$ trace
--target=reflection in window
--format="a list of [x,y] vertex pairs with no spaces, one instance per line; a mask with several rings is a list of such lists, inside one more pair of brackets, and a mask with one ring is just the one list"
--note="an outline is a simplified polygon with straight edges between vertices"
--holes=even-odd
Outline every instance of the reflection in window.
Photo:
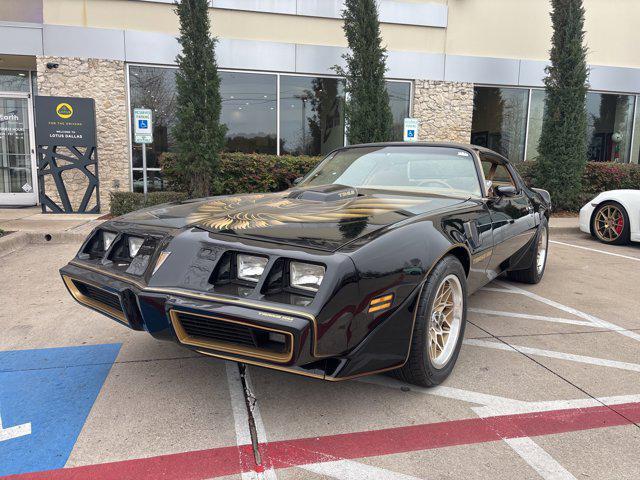
[[[162,176],[162,172],[158,170],[147,170],[147,182],[148,192],[160,191],[165,189],[165,184],[164,180]],[[133,192],[143,192],[143,186],[144,182],[143,177],[143,171],[140,169],[133,171]]]
[[227,128],[225,149],[229,151],[236,151],[250,153],[254,152],[272,154],[277,154],[277,93],[277,77],[274,75],[243,73],[220,72],[221,84],[222,109],[221,122],[225,124]]
[[588,128],[587,133],[589,141],[588,154],[588,160],[603,162],[608,161],[629,162],[629,154],[632,129],[634,102],[634,97],[627,95],[604,94],[588,92],[587,97],[587,112]]
[[[160,168],[159,160],[162,153],[173,150],[174,142],[171,132],[175,121],[176,102],[175,79],[175,69],[167,68],[130,66],[130,79],[131,114],[133,119],[133,108],[150,108],[153,112],[153,143],[147,146],[147,168]],[[133,169],[142,168],[142,145],[133,143],[133,127],[132,130],[132,142],[133,150],[132,155]]]
[[474,103],[471,142],[473,144],[487,147],[501,154],[511,160],[523,160],[524,156],[526,122],[527,118],[528,90],[512,88],[476,87],[474,91]]
[[297,155],[323,155],[344,145],[344,89],[342,80],[333,78],[288,76],[282,75],[280,82],[281,153]]
[[390,101],[390,104],[393,117],[393,136],[392,140],[397,141],[402,141],[404,132],[404,119],[410,117],[410,106],[411,84],[407,82],[401,82],[387,81],[386,86]]
[[30,85],[29,72],[25,71],[5,70],[0,70],[0,92],[30,92]]

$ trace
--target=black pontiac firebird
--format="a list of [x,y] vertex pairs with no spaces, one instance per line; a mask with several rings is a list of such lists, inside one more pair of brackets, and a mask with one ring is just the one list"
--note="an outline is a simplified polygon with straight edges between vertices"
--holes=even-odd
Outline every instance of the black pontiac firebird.
[[468,145],[424,143],[407,144],[388,143],[353,146],[334,151],[292,189],[278,193],[214,197],[152,207],[108,221],[95,230],[60,274],[74,299],[133,329],[147,331],[156,338],[174,341],[202,354],[329,380],[340,380],[394,369],[402,380],[425,386],[440,384],[454,367],[464,335],[468,295],[503,273],[514,280],[537,284],[545,272],[550,201],[547,191],[527,188],[507,159],[487,149]]

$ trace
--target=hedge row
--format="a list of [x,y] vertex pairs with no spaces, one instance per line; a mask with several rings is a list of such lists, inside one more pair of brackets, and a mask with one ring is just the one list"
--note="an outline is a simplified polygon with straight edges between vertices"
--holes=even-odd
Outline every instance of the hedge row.
[[[223,195],[239,193],[244,193],[281,191],[291,187],[295,179],[304,175],[320,162],[323,157],[295,156],[280,156],[264,154],[221,153],[217,177],[221,187],[217,194]],[[174,155],[165,152],[161,159],[161,165],[170,189],[176,191],[186,191],[183,181],[173,168]]]
[[[609,162],[588,162],[582,178],[582,192],[576,204],[571,206],[571,211],[577,211],[586,203],[598,194],[604,191],[623,189],[636,189],[640,190],[640,165],[634,164],[624,164]],[[535,162],[518,163],[516,167],[527,184],[534,186],[532,178],[535,167]]]
[[133,211],[152,206],[170,202],[186,200],[188,195],[180,192],[161,191],[159,192],[152,192],[148,193],[146,202],[143,193],[137,192],[111,192],[110,213],[114,216],[119,216]]

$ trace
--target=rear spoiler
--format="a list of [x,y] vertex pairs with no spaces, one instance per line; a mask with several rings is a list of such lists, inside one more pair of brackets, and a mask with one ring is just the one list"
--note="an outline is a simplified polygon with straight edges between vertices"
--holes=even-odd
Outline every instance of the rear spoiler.
[[538,188],[531,188],[531,190],[532,190],[540,195],[548,205],[549,212],[550,211],[552,211],[552,205],[550,193],[546,190]]

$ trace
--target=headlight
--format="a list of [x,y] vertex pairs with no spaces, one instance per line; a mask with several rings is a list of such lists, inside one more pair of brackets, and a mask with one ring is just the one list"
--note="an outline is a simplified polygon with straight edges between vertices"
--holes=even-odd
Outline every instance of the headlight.
[[104,231],[102,233],[102,238],[104,247],[104,251],[107,251],[113,243],[117,236],[117,234],[112,232]]
[[144,238],[129,236],[128,239],[129,253],[131,258],[135,257],[139,251],[141,247],[144,242]]
[[323,279],[325,272],[325,267],[319,265],[296,262],[290,262],[290,284],[292,287],[315,292],[318,291],[320,285]]
[[237,255],[237,278],[243,280],[253,282],[257,282],[263,273],[268,262],[268,258],[255,256],[243,255]]

